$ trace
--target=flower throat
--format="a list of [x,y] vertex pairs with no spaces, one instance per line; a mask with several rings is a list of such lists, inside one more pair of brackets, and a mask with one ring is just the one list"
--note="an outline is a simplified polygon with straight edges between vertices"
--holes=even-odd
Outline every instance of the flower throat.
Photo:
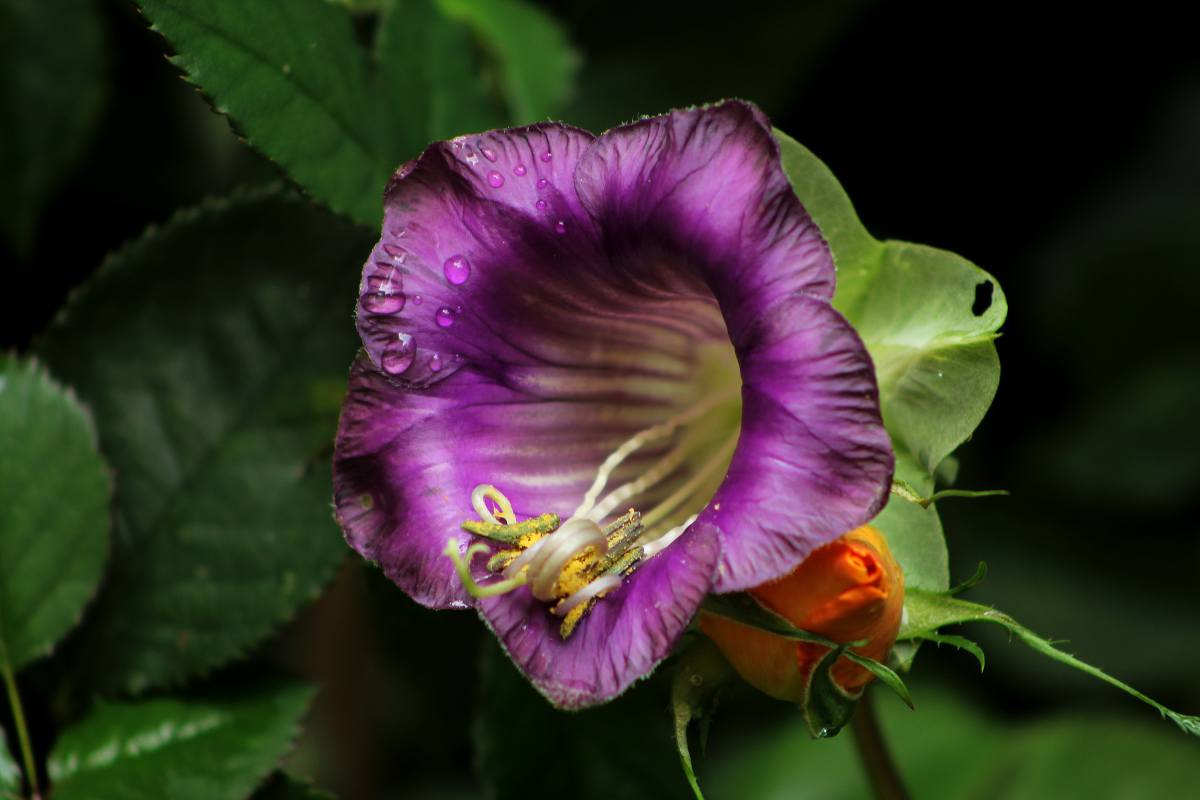
[[[479,518],[462,522],[462,529],[482,539],[461,552],[458,540],[450,538],[444,552],[452,559],[464,588],[476,599],[502,595],[527,584],[535,598],[547,604],[551,613],[561,618],[560,635],[567,640],[594,605],[646,561],[669,546],[694,522],[722,481],[736,447],[740,425],[740,387],[735,385],[629,437],[604,460],[581,502],[565,522],[555,513],[545,513],[519,521],[508,498],[493,485],[481,484],[472,491],[471,504]],[[678,435],[675,444],[641,474],[600,498],[612,475],[625,460],[646,445]],[[673,476],[677,485],[643,514],[632,505]],[[485,583],[478,583],[472,575],[472,561],[487,552]],[[616,512],[620,515],[602,524]]]

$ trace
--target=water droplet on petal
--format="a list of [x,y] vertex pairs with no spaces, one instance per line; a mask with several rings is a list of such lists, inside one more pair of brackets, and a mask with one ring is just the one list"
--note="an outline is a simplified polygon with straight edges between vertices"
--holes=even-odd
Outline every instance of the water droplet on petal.
[[396,340],[386,345],[381,358],[381,365],[386,372],[393,375],[402,373],[411,367],[415,354],[415,345],[411,335],[399,333]]
[[544,199],[540,199],[535,202],[535,207],[539,210],[545,211],[548,206],[548,204]]
[[444,263],[444,275],[447,281],[453,285],[462,285],[467,281],[470,275],[470,263],[463,255],[456,255],[447,259]]
[[525,175],[527,171],[526,167],[522,164],[518,163],[513,168],[513,174],[517,176],[517,177],[521,177]]
[[457,304],[454,309],[454,313],[457,315],[461,315],[464,309],[462,304]]
[[497,159],[496,153],[491,149],[486,147],[482,147],[480,151],[487,160],[494,163]]
[[428,365],[429,369],[434,372],[440,371],[442,367],[442,360],[439,354],[435,353],[429,358]]
[[560,234],[564,234],[566,230],[566,224],[564,220],[560,220],[556,222],[554,227],[556,232]]
[[553,157],[551,151],[546,151],[541,154],[540,158],[543,163],[547,163],[551,161]]
[[439,327],[446,328],[450,327],[453,323],[453,311],[448,307],[442,307],[436,312],[435,317],[437,323]]
[[545,189],[549,184],[548,179],[544,178],[539,178],[536,184],[538,189]]
[[365,293],[361,299],[362,308],[371,314],[389,314],[396,313],[402,310],[406,301],[406,296],[403,292],[378,291]]
[[487,175],[488,184],[494,188],[499,188],[503,186],[505,181],[504,177],[498,171],[492,171]]
[[399,247],[391,244],[384,244],[383,249],[388,255],[394,258],[406,255],[406,251]]
[[422,296],[418,294],[418,295],[413,296],[412,300],[413,300],[414,305],[420,305],[424,302]]

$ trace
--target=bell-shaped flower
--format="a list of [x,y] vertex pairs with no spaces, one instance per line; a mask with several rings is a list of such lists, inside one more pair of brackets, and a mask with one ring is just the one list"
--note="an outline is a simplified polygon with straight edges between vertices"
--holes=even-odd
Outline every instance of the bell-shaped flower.
[[431,608],[476,608],[520,670],[557,706],[580,708],[615,696],[667,656],[707,593],[747,589],[787,574],[815,549],[873,517],[886,500],[894,459],[881,422],[873,366],[858,336],[830,304],[836,275],[828,246],[788,184],[769,125],[756,107],[733,101],[640,120],[599,135],[551,122],[436,143],[398,171],[386,189],[382,237],[365,263],[356,318],[364,349],[353,367],[336,443],[334,474],[336,514],[348,541],[416,601]]

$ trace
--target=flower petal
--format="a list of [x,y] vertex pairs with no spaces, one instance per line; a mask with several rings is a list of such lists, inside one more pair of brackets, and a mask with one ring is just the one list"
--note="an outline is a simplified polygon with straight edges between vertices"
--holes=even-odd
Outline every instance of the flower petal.
[[668,655],[694,615],[709,588],[718,557],[717,533],[707,525],[694,525],[671,546],[646,561],[628,577],[623,585],[598,601],[566,641],[560,636],[561,619],[555,616],[525,588],[480,602],[480,613],[516,664],[554,705],[564,709],[577,709],[613,698],[649,672]]

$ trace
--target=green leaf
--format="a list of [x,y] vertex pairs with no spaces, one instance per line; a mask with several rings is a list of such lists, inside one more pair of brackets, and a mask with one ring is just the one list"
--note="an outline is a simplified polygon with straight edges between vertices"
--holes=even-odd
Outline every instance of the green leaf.
[[183,214],[117,253],[73,299],[39,346],[51,366],[74,385],[96,414],[103,449],[117,473],[115,551],[111,573],[77,644],[87,679],[95,689],[134,691],[178,682],[228,662],[262,639],[318,593],[346,551],[329,510],[329,448],[357,339],[351,319],[354,277],[371,245],[370,235],[292,195],[266,191],[208,203]]
[[387,179],[396,165],[395,148],[387,144],[389,116],[371,89],[365,51],[357,44],[347,9],[322,0],[138,0],[152,24],[178,52],[173,61],[207,94],[217,111],[231,116],[250,144],[279,163],[321,202],[366,224],[377,226],[381,217],[381,198]]
[[936,594],[918,590],[905,593],[905,620],[898,637],[902,639],[933,639],[941,627],[969,622],[988,622],[1002,626],[1035,651],[1101,680],[1133,696],[1156,709],[1165,717],[1174,722],[1181,730],[1194,736],[1200,736],[1200,717],[1180,714],[1168,708],[1101,670],[1057,648],[1054,644],[1026,628],[1007,615],[992,608],[942,594]]
[[70,392],[53,382],[40,366],[0,355],[0,669],[17,670],[46,653],[78,622],[101,577],[108,549],[110,483],[108,471],[98,452],[95,431],[88,413]]
[[395,161],[416,156],[431,142],[470,132],[502,127],[507,120],[486,96],[473,55],[475,49],[467,26],[442,14],[432,0],[402,0],[385,8],[376,39],[376,52],[382,93],[390,114],[389,136],[395,140]]
[[[875,239],[866,231],[836,178],[811,152],[782,132],[775,131],[783,152],[783,165],[800,200],[828,239],[838,268],[838,285],[833,304],[854,324],[875,361],[885,423],[893,437],[930,475],[947,455],[970,436],[991,404],[999,379],[999,362],[992,342],[1008,311],[1005,298],[994,278],[955,254],[922,245]],[[976,292],[990,285],[988,307],[975,314]]]
[[310,784],[290,776],[283,772],[276,772],[263,787],[254,794],[252,800],[334,800],[332,795],[319,790]]
[[[704,599],[702,610],[754,628],[797,641],[820,645],[832,649],[841,649],[844,645],[795,627],[790,622],[767,609],[746,593],[733,593],[722,595],[710,595]],[[913,707],[912,699],[901,678],[891,669],[877,661],[860,655],[852,650],[846,650],[843,654],[845,658],[868,670],[896,693],[909,707]],[[843,643],[848,646],[860,645],[860,642]]]
[[158,800],[239,800],[248,796],[290,748],[313,693],[309,686],[278,681],[237,691],[191,699],[166,698],[119,704],[100,703],[82,722],[62,734],[49,757],[48,770],[55,800],[110,798]]
[[478,774],[488,796],[498,800],[520,800],[559,796],[568,790],[573,800],[612,800],[616,798],[653,798],[664,800],[687,800],[693,794],[672,764],[677,757],[672,741],[668,686],[656,675],[603,706],[572,713],[557,712],[526,681],[494,642],[488,641],[483,647],[476,722],[473,728]]
[[580,59],[571,46],[563,30],[552,17],[525,0],[437,0],[440,7],[448,16],[470,25],[498,67],[500,85],[511,109],[512,121],[516,124],[526,124],[546,119],[559,113],[571,94]]
[[[894,556],[903,570],[906,587],[935,591],[944,590],[949,586],[949,563],[943,530],[936,507],[923,508],[913,503],[898,501],[894,497],[871,523],[883,533]],[[932,490],[933,480],[906,451],[896,448],[896,479],[904,480],[921,492],[927,493]]]
[[849,723],[855,711],[861,692],[850,693],[842,689],[834,680],[831,673],[833,665],[848,652],[846,645],[842,645],[828,652],[814,667],[801,708],[813,738],[829,738],[838,734],[845,725]]
[[697,800],[704,800],[694,769],[688,739],[689,726],[695,721],[701,725],[701,741],[705,741],[708,728],[715,712],[720,692],[733,680],[735,673],[716,645],[704,636],[696,636],[681,654],[672,674],[671,696],[676,746],[684,774]]
[[32,248],[38,217],[60,181],[83,152],[99,117],[105,95],[104,42],[102,23],[95,0],[0,0],[0,143],[0,179],[5,189],[0,195],[0,233],[7,237],[18,256],[27,256]]
[[16,761],[10,753],[7,746],[5,729],[0,725],[0,798],[16,798],[21,790],[22,784],[22,778],[20,769]]
[[986,666],[986,659],[984,651],[978,644],[964,637],[955,635],[935,633],[930,633],[923,636],[922,640],[933,642],[937,644],[945,644],[967,652],[977,659],[982,673]]

